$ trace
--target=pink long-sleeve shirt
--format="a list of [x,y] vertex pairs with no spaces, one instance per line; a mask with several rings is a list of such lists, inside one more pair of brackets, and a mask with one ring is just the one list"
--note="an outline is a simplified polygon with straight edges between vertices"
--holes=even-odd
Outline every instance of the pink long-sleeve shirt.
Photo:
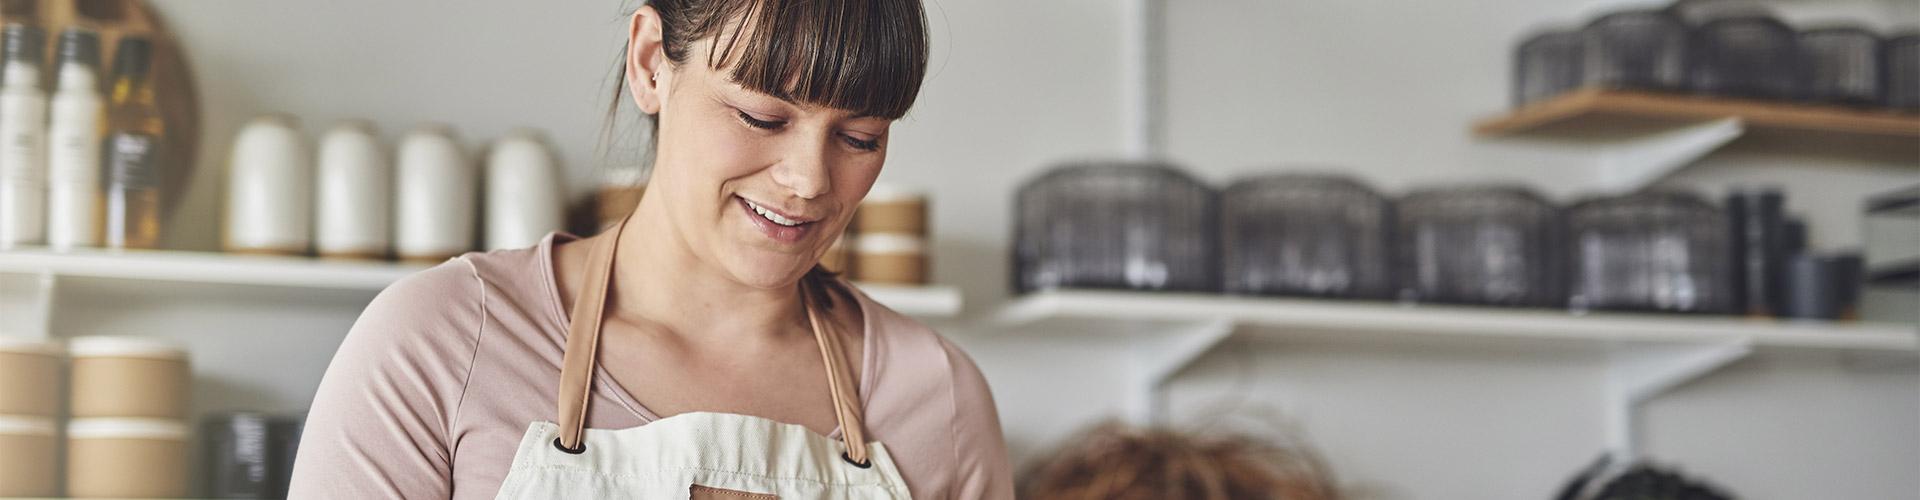
[[[575,237],[556,233],[532,248],[469,254],[398,281],[376,297],[350,331],[325,374],[305,425],[292,480],[290,499],[494,498],[530,422],[553,421],[567,321],[554,277],[553,245]],[[928,327],[857,294],[866,321],[859,395],[863,402],[869,438],[885,444],[915,499],[1012,499],[1011,467],[992,397],[978,369],[964,353]],[[641,426],[657,419],[601,369],[596,371],[586,426],[600,430]]]

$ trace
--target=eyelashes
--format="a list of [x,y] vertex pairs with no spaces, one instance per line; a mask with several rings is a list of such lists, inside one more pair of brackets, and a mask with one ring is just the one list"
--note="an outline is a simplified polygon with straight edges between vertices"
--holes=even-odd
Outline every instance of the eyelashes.
[[[736,110],[736,115],[743,123],[755,128],[765,130],[776,130],[785,126],[787,122],[783,120],[761,120],[744,111]],[[879,149],[881,145],[879,139],[869,140],[864,140],[843,134],[839,137],[849,146],[858,150],[871,152]]]
[[737,116],[745,123],[756,128],[768,130],[773,130],[784,126],[788,122],[784,121],[770,121],[758,119],[743,111],[736,111]]

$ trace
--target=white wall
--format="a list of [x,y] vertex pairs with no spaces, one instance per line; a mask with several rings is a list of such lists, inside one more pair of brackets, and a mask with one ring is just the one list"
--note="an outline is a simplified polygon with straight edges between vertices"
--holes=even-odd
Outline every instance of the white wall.
[[[1529,143],[1475,141],[1466,123],[1506,108],[1508,51],[1519,35],[1545,22],[1578,22],[1608,3],[1588,0],[1447,2],[1206,0],[1168,3],[1168,155],[1210,180],[1301,165],[1342,168],[1394,193],[1416,184],[1490,178],[1517,178],[1558,194],[1577,191],[1557,168],[1578,159]],[[549,130],[579,189],[587,188],[605,100],[604,84],[624,26],[614,2],[411,1],[229,2],[156,1],[189,50],[204,102],[205,158],[186,209],[176,217],[177,247],[213,248],[225,151],[233,129],[255,114],[277,111],[299,115],[311,132],[350,116],[373,119],[390,138],[418,121],[449,121],[473,146],[522,124]],[[1542,498],[1600,450],[1599,368],[1592,359],[1442,350],[1236,344],[1204,359],[1174,384],[1174,403],[1200,409],[1228,399],[1286,412],[1330,457],[1341,475],[1374,498]],[[1011,190],[1053,161],[1120,152],[1118,4],[1112,1],[929,1],[935,44],[931,73],[916,110],[896,128],[886,179],[934,189],[938,280],[964,287],[971,311],[989,310],[1005,298]],[[1920,498],[1920,378],[1911,364],[1863,369],[1842,359],[1761,357],[1682,388],[1649,408],[1651,453],[1713,478],[1750,498]],[[994,384],[1014,452],[1023,459],[1044,451],[1070,431],[1118,408],[1121,347],[1073,341],[986,337],[954,327],[947,332],[969,347]],[[1912,158],[1760,154],[1743,145],[1678,174],[1669,184],[1717,192],[1729,184],[1761,181],[1787,183],[1793,208],[1809,213],[1819,248],[1858,244],[1857,202],[1862,193],[1919,180]],[[1920,2],[1835,2],[1825,9],[1916,20]],[[321,337],[306,349],[320,356],[339,340]]]

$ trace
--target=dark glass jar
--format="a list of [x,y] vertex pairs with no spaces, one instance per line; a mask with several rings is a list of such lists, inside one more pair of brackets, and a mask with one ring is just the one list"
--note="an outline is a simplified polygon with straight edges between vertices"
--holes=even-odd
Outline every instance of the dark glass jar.
[[1882,41],[1873,32],[1855,27],[1836,27],[1804,30],[1799,33],[1799,41],[1804,57],[1802,80],[1806,83],[1806,98],[1814,102],[1856,106],[1877,106],[1882,100]]
[[1569,306],[1576,310],[1619,310],[1706,313],[1729,313],[1733,302],[1729,243],[1723,211],[1696,195],[1670,192],[1649,192],[1580,202],[1568,210],[1570,266]]
[[1396,274],[1402,299],[1426,302],[1545,307],[1562,304],[1564,295],[1562,281],[1564,254],[1561,246],[1562,222],[1557,208],[1530,190],[1516,187],[1490,186],[1428,189],[1411,192],[1395,204],[1397,227],[1394,235]]
[[1137,162],[1131,163],[1079,163],[1056,168],[1023,186],[1017,194],[1013,272],[1016,291],[1021,292],[1059,288],[1111,288],[1180,291],[1218,291],[1217,194],[1209,187],[1169,164]]
[[1762,16],[1746,16],[1712,20],[1695,28],[1689,42],[1688,84],[1693,91],[1717,96],[1777,100],[1796,100],[1804,95],[1803,58],[1796,33],[1792,28],[1774,18]]
[[1221,198],[1222,278],[1226,291],[1233,293],[1351,298],[1388,298],[1393,294],[1388,241],[1391,212],[1389,201],[1367,186],[1344,176],[1310,175],[1271,175],[1240,180],[1225,190]]
[[1583,30],[1583,54],[1582,75],[1587,85],[1610,88],[1674,91],[1685,89],[1687,48],[1688,38],[1685,26],[1670,13],[1659,10],[1636,10],[1611,13],[1591,21]]
[[1581,70],[1583,36],[1579,30],[1553,30],[1535,34],[1524,41],[1514,50],[1513,103],[1516,107],[1557,96],[1580,87],[1583,81]]
[[1920,33],[1909,33],[1890,38],[1885,41],[1883,53],[1884,58],[1883,71],[1885,75],[1885,105],[1891,108],[1912,112],[1920,112]]

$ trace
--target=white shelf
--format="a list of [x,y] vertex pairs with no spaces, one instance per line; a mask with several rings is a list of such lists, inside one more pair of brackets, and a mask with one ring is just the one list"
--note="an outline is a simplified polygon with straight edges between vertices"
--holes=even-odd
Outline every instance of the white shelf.
[[[0,274],[13,274],[245,286],[263,286],[376,292],[405,276],[426,269],[427,265],[309,258],[158,250],[118,250],[84,249],[57,252],[40,247],[0,251]],[[904,314],[922,317],[949,317],[957,315],[963,306],[958,289],[944,286],[903,286],[856,284],[875,300]]]
[[1630,458],[1639,450],[1639,409],[1652,398],[1745,357],[1760,348],[1794,351],[1817,350],[1877,354],[1911,361],[1920,350],[1920,325],[1763,320],[1728,317],[1606,313],[1578,314],[1551,310],[1393,304],[1389,303],[1117,291],[1061,290],[1035,293],[1012,301],[989,317],[999,332],[1093,338],[1102,343],[1124,342],[1130,352],[1133,374],[1128,381],[1127,416],[1140,423],[1161,423],[1165,420],[1164,385],[1186,366],[1231,336],[1247,336],[1278,340],[1401,345],[1457,345],[1475,349],[1522,347],[1527,350],[1596,352],[1608,361],[1602,393],[1607,410],[1605,435],[1613,453]]
[[60,252],[42,248],[24,248],[0,252],[0,273],[49,274],[60,276],[233,285],[259,285],[304,288],[378,291],[400,278],[426,268],[421,265],[392,263],[178,251],[81,249]]
[[1550,310],[1418,305],[1304,299],[1262,298],[1199,294],[1071,290],[1036,293],[1013,301],[992,318],[1003,329],[1060,334],[1147,333],[1175,325],[1225,321],[1234,324],[1240,333],[1270,337],[1315,336],[1332,333],[1392,338],[1413,337],[1443,341],[1479,342],[1506,339],[1532,339],[1576,345],[1639,343],[1717,343],[1740,341],[1762,346],[1852,350],[1920,352],[1920,326],[1895,324],[1778,321],[1729,317],[1606,313],[1579,314]]

